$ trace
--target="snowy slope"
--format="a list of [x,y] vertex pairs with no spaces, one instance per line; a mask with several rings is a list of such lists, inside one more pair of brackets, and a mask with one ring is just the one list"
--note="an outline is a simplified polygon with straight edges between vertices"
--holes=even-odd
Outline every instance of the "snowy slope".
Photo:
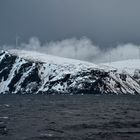
[[134,74],[135,70],[140,69],[140,59],[132,59],[128,60],[125,60],[121,61],[111,62],[110,64],[108,63],[101,64],[101,65],[115,68],[118,72],[123,73],[121,72],[126,72],[132,75]]
[[127,73],[120,73],[113,68],[105,65],[99,66],[92,63],[77,60],[58,57],[53,56],[34,52],[17,50],[11,50],[7,52],[3,51],[0,54],[0,93],[7,94],[5,93],[12,94],[55,94],[53,93],[62,94],[60,93],[67,94],[80,94],[84,93],[97,94],[140,94],[140,85],[137,79]]
[[21,50],[17,50],[13,49],[8,51],[9,52],[12,54],[14,54],[21,57],[29,60],[42,62],[47,63],[49,63],[61,65],[74,65],[82,67],[82,66],[87,67],[99,67],[95,64],[84,61],[77,60],[73,59],[64,58],[51,55],[41,53],[32,51]]

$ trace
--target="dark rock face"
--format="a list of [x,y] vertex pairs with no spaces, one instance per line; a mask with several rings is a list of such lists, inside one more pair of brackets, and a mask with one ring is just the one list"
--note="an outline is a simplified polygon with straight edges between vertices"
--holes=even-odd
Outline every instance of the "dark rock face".
[[116,72],[118,71],[106,71],[102,69],[98,68],[89,67],[85,69],[82,68],[75,71],[75,67],[71,65],[64,66],[62,65],[47,63],[45,63],[29,60],[24,59],[17,56],[4,51],[0,53],[0,85],[1,93],[6,94],[6,93],[13,94],[52,94],[56,93],[71,94],[69,93],[77,94],[81,93],[86,94],[88,93],[93,94],[139,94],[140,92],[140,85],[138,81],[133,77],[127,74],[121,74]]

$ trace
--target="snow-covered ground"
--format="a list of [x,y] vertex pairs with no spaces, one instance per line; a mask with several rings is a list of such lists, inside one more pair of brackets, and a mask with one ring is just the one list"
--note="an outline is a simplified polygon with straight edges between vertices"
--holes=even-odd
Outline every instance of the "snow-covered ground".
[[89,62],[83,61],[72,59],[60,57],[47,54],[37,52],[33,51],[20,50],[16,49],[12,49],[7,51],[13,54],[17,55],[23,58],[28,59],[35,61],[39,61],[41,62],[48,63],[48,62],[52,64],[69,64],[78,65],[76,64],[80,65],[84,64],[84,65],[92,67],[98,67],[97,65]]
[[33,51],[29,51],[23,50],[11,49],[13,50],[7,50],[11,53],[19,56],[23,58],[31,60],[36,61],[47,63],[61,65],[65,66],[70,65],[77,66],[75,67],[79,69],[90,68],[96,68],[103,69],[107,71],[112,70],[116,70],[120,73],[124,72],[133,75],[136,69],[140,69],[140,59],[133,59],[118,61],[109,63],[105,63],[97,65],[93,63],[72,59],[60,57],[55,56],[47,54],[37,52]]
[[140,59],[128,59],[130,60],[125,60],[119,61],[108,63],[101,64],[101,66],[108,67],[112,67],[116,69],[117,69],[118,72],[123,73],[121,72],[126,72],[132,75],[134,74],[135,70],[140,69]]
[[135,79],[134,72],[135,70],[140,68],[140,60],[127,60],[123,61],[113,62],[109,64],[107,63],[96,65],[96,64],[83,61],[65,58],[29,51],[19,50],[10,50],[7,52],[3,51],[0,55],[0,62],[1,66],[0,77],[0,85],[1,93],[5,94],[6,93],[22,93],[20,94],[31,93],[35,94],[42,93],[63,93],[67,94],[76,93],[97,93],[104,94],[102,93],[108,94],[112,93],[117,94],[140,94],[140,90],[139,75]]
[[108,63],[104,63],[97,65],[93,63],[72,59],[60,57],[55,56],[47,54],[37,52],[33,51],[20,50],[16,49],[11,49],[13,50],[8,50],[8,52],[13,53],[11,54],[17,55],[22,58],[28,59],[29,60],[42,62],[52,64],[67,66],[74,66],[72,67],[78,70],[79,69],[95,68],[102,69],[107,71],[112,70],[117,70],[117,72],[122,73],[127,73],[133,75],[136,69],[140,69],[140,59],[132,59],[119,61]]

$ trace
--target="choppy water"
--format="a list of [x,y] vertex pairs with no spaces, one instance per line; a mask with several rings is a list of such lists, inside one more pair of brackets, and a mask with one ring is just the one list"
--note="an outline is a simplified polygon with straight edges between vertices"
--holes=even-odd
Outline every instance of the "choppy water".
[[69,96],[61,95],[54,96],[32,95],[21,96],[17,95],[0,95],[0,140],[63,140],[73,140],[77,139],[82,140],[128,140],[140,140],[140,96],[110,96],[78,95]]

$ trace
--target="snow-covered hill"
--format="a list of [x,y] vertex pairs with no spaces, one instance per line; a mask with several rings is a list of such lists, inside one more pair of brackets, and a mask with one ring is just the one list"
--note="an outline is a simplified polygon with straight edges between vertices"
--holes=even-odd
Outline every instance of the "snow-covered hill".
[[15,50],[11,50],[7,52],[3,51],[0,54],[0,93],[7,94],[5,93],[14,94],[52,94],[56,93],[61,94],[81,94],[85,93],[92,94],[140,94],[140,85],[138,80],[130,74],[117,72],[115,68],[109,67],[104,65],[100,66],[96,65],[95,64],[77,60],[57,57],[40,53],[27,51]]
[[129,75],[133,75],[134,74],[136,70],[140,70],[140,59],[130,59],[128,60],[118,61],[109,63],[101,64],[104,66],[112,67],[116,69],[117,71],[121,73],[125,72],[131,74]]

